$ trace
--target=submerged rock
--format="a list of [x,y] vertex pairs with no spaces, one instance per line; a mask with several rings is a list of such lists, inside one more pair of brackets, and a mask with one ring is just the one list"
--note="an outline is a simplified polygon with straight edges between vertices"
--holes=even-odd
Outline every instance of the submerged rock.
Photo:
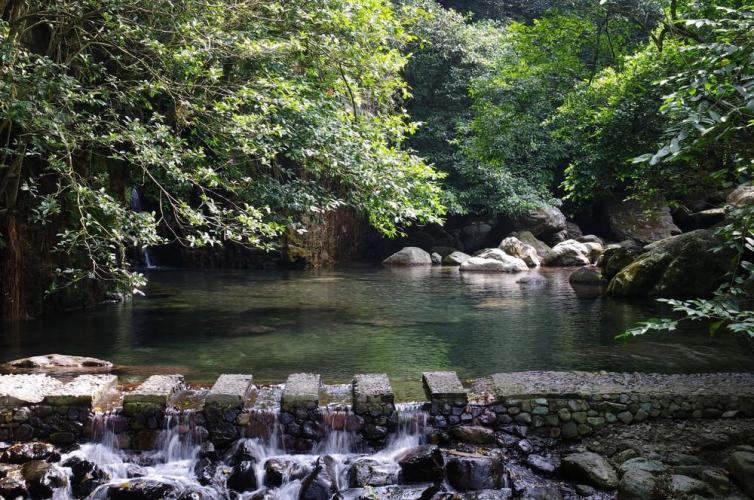
[[611,280],[608,293],[615,296],[700,297],[712,294],[735,266],[735,256],[729,251],[712,252],[720,243],[713,232],[709,230],[697,230],[648,245],[643,253],[633,262],[624,268]]
[[400,481],[403,483],[415,483],[440,481],[443,477],[444,461],[443,455],[438,447],[433,445],[425,445],[411,449],[406,452],[397,460],[400,467]]
[[502,240],[498,248],[502,250],[508,255],[519,258],[525,262],[529,268],[534,268],[538,267],[540,263],[540,259],[536,249],[533,246],[523,242],[517,238],[513,237],[508,237]]
[[21,372],[32,372],[36,371],[53,372],[60,372],[95,373],[110,372],[113,368],[113,364],[107,361],[95,358],[79,356],[52,354],[30,357],[19,359],[5,363],[2,367],[10,371]]
[[592,452],[583,452],[566,456],[562,460],[562,467],[566,475],[570,478],[576,481],[583,481],[603,489],[615,489],[618,485],[618,477],[615,470],[607,459],[600,455]]
[[432,265],[432,260],[429,253],[417,247],[405,247],[387,258],[383,261],[383,265],[392,266],[427,266]]

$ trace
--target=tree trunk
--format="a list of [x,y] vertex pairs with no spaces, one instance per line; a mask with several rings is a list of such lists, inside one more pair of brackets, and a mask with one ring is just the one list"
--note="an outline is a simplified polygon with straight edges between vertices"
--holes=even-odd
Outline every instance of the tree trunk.
[[22,242],[18,229],[16,214],[9,214],[6,219],[5,244],[3,274],[3,320],[8,321],[16,321],[28,318],[25,301],[24,287]]

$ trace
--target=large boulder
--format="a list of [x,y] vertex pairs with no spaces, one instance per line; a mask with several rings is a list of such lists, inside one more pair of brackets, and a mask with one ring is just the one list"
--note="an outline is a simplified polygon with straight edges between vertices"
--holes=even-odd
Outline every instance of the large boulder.
[[429,253],[417,247],[405,247],[387,258],[383,261],[383,265],[390,266],[432,266],[432,260]]
[[562,460],[562,467],[566,476],[576,481],[583,481],[602,489],[615,489],[618,485],[618,477],[616,471],[606,458],[598,454],[591,452],[583,452],[566,456]]
[[585,266],[591,263],[590,255],[591,251],[587,245],[573,240],[568,240],[558,244],[548,253],[543,262],[544,266],[555,267],[570,267]]
[[453,488],[460,491],[467,491],[491,489],[496,489],[503,486],[505,473],[502,461],[500,459],[482,456],[472,456],[451,454],[448,458],[446,469],[448,481]]
[[509,255],[521,259],[526,263],[528,267],[533,268],[538,267],[540,263],[540,259],[536,249],[533,246],[523,242],[517,238],[513,237],[507,237],[502,240],[498,248],[502,250]]
[[13,372],[39,372],[78,373],[99,373],[108,372],[113,369],[113,364],[107,361],[95,358],[79,356],[54,354],[49,354],[13,360],[2,365],[3,369]]
[[51,498],[56,489],[67,487],[68,483],[68,479],[65,473],[58,467],[45,461],[40,460],[36,460],[25,463],[22,467],[21,473],[25,481],[30,495],[34,498]]
[[609,281],[623,269],[634,261],[642,252],[642,248],[635,245],[626,245],[619,244],[607,246],[596,264],[601,267],[603,277]]
[[680,229],[674,224],[670,210],[665,201],[661,197],[651,201],[643,202],[632,200],[614,201],[608,204],[606,211],[609,227],[612,233],[620,240],[630,239],[642,244],[646,244],[662,240],[681,233]]
[[754,204],[754,186],[748,185],[741,185],[729,194],[726,200],[728,204],[732,205],[737,206],[749,205]]
[[602,272],[600,268],[596,266],[585,266],[573,272],[569,277],[569,282],[573,285],[578,285],[601,286],[607,285],[607,280],[602,276]]
[[472,257],[460,251],[456,251],[446,256],[442,260],[442,264],[446,266],[460,266],[464,262]]
[[525,271],[529,269],[524,261],[515,257],[510,256],[499,249],[489,249],[482,252],[477,256],[469,259],[462,263],[460,267],[460,271],[491,272],[496,272],[513,273]]
[[542,239],[548,239],[560,233],[567,238],[567,222],[565,217],[559,209],[554,207],[544,207],[533,210],[516,221],[516,229],[520,231],[529,231],[536,237]]
[[621,500],[644,500],[654,498],[657,487],[657,480],[654,475],[650,472],[638,469],[632,469],[623,474],[618,486],[618,498]]
[[735,451],[729,456],[727,464],[727,468],[734,481],[750,496],[754,498],[754,453],[747,451]]
[[711,295],[735,267],[735,256],[729,251],[712,252],[719,245],[719,241],[711,230],[697,230],[647,245],[643,254],[613,277],[608,288],[608,294],[615,296],[700,297]]
[[389,485],[397,483],[397,475],[393,467],[384,464],[374,459],[366,457],[355,460],[348,471],[348,476],[349,486],[353,488],[376,487]]
[[551,250],[551,247],[536,237],[529,231],[517,231],[511,233],[508,237],[515,237],[523,243],[534,247],[541,261]]

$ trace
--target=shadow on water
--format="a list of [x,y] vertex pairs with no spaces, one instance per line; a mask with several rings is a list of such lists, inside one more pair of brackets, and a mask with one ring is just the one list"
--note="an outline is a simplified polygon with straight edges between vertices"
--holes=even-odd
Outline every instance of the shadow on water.
[[221,372],[252,372],[259,381],[281,382],[291,372],[314,371],[322,374],[328,382],[345,382],[358,372],[387,372],[398,386],[412,380],[405,390],[396,386],[398,392],[417,393],[421,371],[451,369],[466,379],[499,371],[567,369],[675,372],[754,370],[754,356],[743,338],[723,333],[711,339],[704,328],[687,328],[671,334],[657,334],[627,342],[617,342],[613,337],[622,331],[661,312],[653,301],[625,302],[596,297],[579,297],[568,283],[568,270],[544,270],[515,275],[461,274],[457,269],[433,268],[401,270],[362,268],[355,270],[315,271],[151,271],[147,295],[128,304],[110,305],[86,311],[43,318],[3,328],[0,338],[1,360],[54,352],[102,357],[116,363],[128,377],[179,370],[195,381],[210,381]]

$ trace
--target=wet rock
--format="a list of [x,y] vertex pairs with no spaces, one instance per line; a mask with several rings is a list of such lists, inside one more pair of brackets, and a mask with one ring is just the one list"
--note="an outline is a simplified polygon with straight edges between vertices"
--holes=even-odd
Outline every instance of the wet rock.
[[604,279],[610,280],[623,269],[634,261],[642,252],[641,248],[636,246],[629,246],[616,245],[607,247],[598,261],[597,265],[601,267]]
[[670,211],[665,200],[659,198],[648,202],[642,202],[635,200],[616,200],[607,205],[606,212],[609,226],[611,231],[619,240],[630,239],[642,244],[646,244],[665,239],[681,233],[680,229],[674,224]]
[[29,442],[27,443],[18,443],[11,446],[4,451],[0,457],[0,462],[16,464],[22,464],[30,461],[39,460],[45,460],[53,462],[59,460],[60,456],[56,451],[53,445],[42,442]]
[[257,489],[257,483],[254,466],[254,462],[249,460],[244,460],[235,465],[232,469],[227,481],[227,487],[237,492],[252,491]]
[[549,475],[555,472],[559,467],[559,463],[556,459],[535,454],[532,454],[528,456],[527,455],[526,464],[537,472],[542,474]]
[[535,248],[531,245],[524,243],[516,237],[508,237],[502,240],[498,248],[502,250],[507,254],[520,259],[524,261],[529,268],[534,268],[539,266],[540,262],[540,258]]
[[707,497],[712,497],[714,493],[711,487],[702,481],[683,475],[673,474],[670,479],[670,492],[675,496],[683,498],[687,498],[696,495]]
[[199,483],[206,486],[212,483],[215,477],[215,474],[217,470],[217,464],[208,458],[204,457],[196,461],[193,469],[194,475]]
[[572,240],[567,240],[557,244],[547,255],[543,261],[543,265],[551,267],[577,267],[589,265],[591,261],[589,256],[591,251],[585,244]]
[[298,496],[299,500],[327,500],[332,498],[337,492],[337,483],[333,481],[325,467],[322,459],[318,459],[317,463],[313,469],[302,481],[300,491]]
[[583,233],[580,227],[575,223],[571,221],[566,221],[566,239],[577,239],[583,236]]
[[390,256],[383,261],[383,265],[390,266],[421,266],[432,265],[432,262],[430,254],[418,247],[406,247]]
[[495,436],[493,430],[480,426],[460,426],[450,429],[449,433],[452,438],[463,443],[478,444],[491,444],[495,442]]
[[63,471],[54,465],[42,460],[35,460],[26,463],[22,466],[21,473],[26,483],[27,488],[31,496],[37,498],[51,498],[55,489],[66,487],[68,483],[66,475]]
[[456,489],[462,491],[492,489],[501,488],[504,483],[504,468],[501,459],[482,456],[458,456],[452,453],[448,458],[446,466],[446,471],[448,482]]
[[73,457],[60,464],[71,469],[71,478],[70,480],[73,494],[77,497],[86,497],[97,487],[110,479],[109,474],[101,469],[93,462],[76,457]]
[[603,286],[607,284],[607,280],[603,278],[600,268],[596,266],[585,266],[573,272],[569,277],[569,282],[573,285]]
[[402,455],[398,460],[400,468],[400,482],[405,483],[433,482],[442,480],[444,465],[444,458],[440,450],[437,446],[429,445],[424,445],[409,450]]
[[385,465],[376,460],[369,458],[363,458],[355,460],[348,472],[348,479],[350,487],[354,488],[365,487],[375,487],[391,485],[397,482],[397,474],[393,471],[391,467]]
[[446,266],[460,266],[464,262],[472,257],[460,251],[455,251],[450,254],[446,256],[442,259],[442,264]]
[[561,500],[563,497],[556,485],[532,485],[531,486],[527,486],[519,493],[518,498],[521,500]]
[[754,452],[744,451],[735,451],[729,457],[727,463],[727,468],[733,480],[750,496],[754,497]]
[[615,470],[609,462],[601,455],[591,452],[583,452],[566,456],[562,460],[562,467],[566,475],[570,478],[577,481],[583,481],[603,489],[614,489],[618,484],[618,477]]
[[620,466],[621,472],[626,473],[632,470],[639,470],[652,473],[661,473],[666,471],[666,467],[661,461],[650,459],[643,457],[637,457],[625,461]]
[[114,483],[107,485],[103,498],[110,500],[151,500],[169,498],[174,498],[178,496],[178,488],[172,483],[150,479],[136,478]]
[[654,493],[657,487],[657,481],[654,475],[650,472],[638,469],[631,469],[623,474],[618,486],[618,498],[621,500],[646,500],[654,497]]
[[9,371],[24,372],[32,372],[36,371],[45,372],[84,372],[97,373],[108,372],[112,370],[113,364],[107,361],[89,357],[53,354],[44,355],[25,358],[15,360],[5,363],[2,367]]
[[0,498],[10,500],[14,500],[20,498],[28,498],[29,493],[24,482],[15,478],[7,477],[0,479]]
[[604,252],[604,248],[603,248],[602,244],[593,242],[580,242],[587,247],[588,251],[588,257],[592,263],[596,263]]
[[311,466],[292,459],[288,459],[283,456],[278,458],[270,458],[264,464],[264,485],[268,487],[277,487],[281,486],[286,478],[290,480],[299,480],[305,478],[312,470]]

